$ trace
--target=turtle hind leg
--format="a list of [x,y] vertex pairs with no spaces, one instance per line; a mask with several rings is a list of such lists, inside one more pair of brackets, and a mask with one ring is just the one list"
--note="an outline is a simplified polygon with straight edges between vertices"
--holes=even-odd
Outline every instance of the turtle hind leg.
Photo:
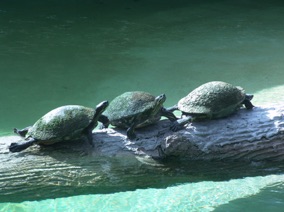
[[11,143],[11,145],[9,147],[9,151],[12,152],[18,152],[22,151],[31,146],[35,143],[37,142],[37,140],[33,138],[30,138],[30,139],[24,142],[16,143]]
[[21,137],[25,137],[27,133],[31,127],[31,126],[24,128],[20,130],[16,128],[13,129],[14,133],[15,133],[21,136]]

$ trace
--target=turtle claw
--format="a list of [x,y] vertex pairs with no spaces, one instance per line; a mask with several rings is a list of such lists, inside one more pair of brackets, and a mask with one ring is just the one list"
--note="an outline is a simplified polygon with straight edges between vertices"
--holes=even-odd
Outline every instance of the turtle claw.
[[19,152],[24,150],[35,143],[36,141],[35,139],[31,138],[30,140],[20,143],[14,143],[14,142],[10,144],[9,149],[10,152]]
[[179,122],[174,122],[170,128],[173,132],[176,132],[184,128],[183,127],[183,126],[178,123]]
[[[18,146],[18,144],[16,143],[11,143],[9,147],[9,151],[12,152],[18,152],[21,151],[17,148]],[[16,129],[15,127],[14,131]]]

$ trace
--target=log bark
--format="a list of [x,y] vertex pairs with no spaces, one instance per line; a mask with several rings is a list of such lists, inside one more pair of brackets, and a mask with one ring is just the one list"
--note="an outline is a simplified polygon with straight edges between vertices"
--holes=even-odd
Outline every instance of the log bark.
[[171,123],[167,120],[163,120],[159,124],[147,127],[138,131],[138,135],[139,139],[135,141],[129,141],[126,137],[124,130],[117,131],[113,129],[109,129],[97,131],[94,135],[94,142],[95,148],[98,154],[107,155],[116,155],[122,152],[127,152],[132,154],[157,158],[165,158],[173,156],[188,160],[218,160],[251,161],[282,161],[284,158],[284,144],[283,140],[284,124],[283,114],[284,110],[284,105],[266,105],[268,106],[256,107],[251,110],[241,109],[236,113],[229,117],[221,119],[196,122],[188,124],[186,128],[177,132],[172,132],[169,128]]
[[[159,181],[161,172],[163,172],[163,187],[167,185],[167,181],[172,183],[172,176],[175,171],[165,161],[171,161],[176,159],[185,161],[192,166],[196,165],[194,161],[199,160],[198,165],[203,166],[201,161],[205,161],[205,165],[209,161],[217,161],[216,165],[204,166],[208,175],[210,175],[210,167],[214,173],[217,169],[221,175],[225,170],[218,168],[223,161],[230,162],[229,173],[223,174],[230,177],[237,177],[241,173],[238,167],[233,172],[232,163],[241,162],[243,166],[243,161],[283,161],[284,157],[283,129],[284,125],[284,105],[259,106],[251,110],[242,109],[230,117],[222,119],[190,123],[186,128],[177,132],[172,132],[169,128],[171,123],[167,120],[162,120],[157,124],[136,131],[139,139],[134,141],[127,140],[126,131],[112,128],[93,131],[93,148],[87,142],[77,141],[69,143],[61,143],[47,147],[33,146],[20,153],[10,153],[7,146],[22,139],[17,136],[8,136],[0,137],[0,202],[19,202],[25,200],[35,200],[82,194],[97,193],[103,193],[149,187],[153,187],[153,181]],[[180,161],[173,166],[181,166]],[[195,167],[195,171],[200,169]],[[162,186],[157,184],[156,187]]]

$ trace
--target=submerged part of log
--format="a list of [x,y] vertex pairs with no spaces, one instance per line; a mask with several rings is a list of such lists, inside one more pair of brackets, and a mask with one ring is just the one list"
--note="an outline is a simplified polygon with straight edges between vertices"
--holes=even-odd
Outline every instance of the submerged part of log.
[[162,158],[174,156],[190,160],[238,160],[259,161],[264,160],[279,161],[284,159],[284,144],[283,140],[284,124],[284,120],[283,116],[284,110],[284,105],[266,105],[268,106],[256,107],[251,110],[241,109],[231,116],[223,119],[202,121],[188,124],[186,128],[177,132],[170,131],[170,121],[164,120],[159,123],[137,131],[139,139],[135,141],[131,141],[127,139],[124,130],[116,130],[112,129],[98,130],[94,133],[94,142],[96,153],[110,155],[115,155],[123,153],[131,153],[137,155],[154,157],[155,158]]

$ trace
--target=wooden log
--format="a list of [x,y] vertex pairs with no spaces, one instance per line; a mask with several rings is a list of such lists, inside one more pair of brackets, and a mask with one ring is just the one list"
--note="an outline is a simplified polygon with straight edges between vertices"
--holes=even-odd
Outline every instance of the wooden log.
[[[199,160],[198,165],[205,168],[208,177],[211,169],[214,177],[217,169],[219,176],[223,175],[232,178],[240,175],[240,167],[244,167],[243,161],[283,161],[284,157],[283,131],[284,121],[283,117],[284,105],[267,106],[257,107],[252,110],[242,109],[230,117],[217,120],[211,120],[191,123],[183,130],[173,133],[169,128],[171,123],[167,120],[163,120],[157,124],[137,130],[138,140],[132,141],[127,139],[125,130],[111,129],[95,130],[93,136],[93,148],[87,142],[79,141],[61,143],[47,147],[33,146],[20,153],[10,153],[8,148],[11,143],[22,139],[17,136],[8,136],[0,137],[0,202],[18,202],[26,200],[33,200],[91,193],[104,193],[150,187],[166,186],[172,184],[172,176],[177,172],[167,162],[172,161],[176,158],[181,159],[196,169],[190,169],[191,173],[201,171],[193,161]],[[224,161],[230,161],[229,169],[220,169],[220,163],[225,167]],[[160,172],[163,172],[163,185],[154,182],[160,182]],[[251,167],[247,167],[251,175],[259,172],[252,171]],[[241,166],[231,164],[236,162],[241,162]],[[209,160],[213,162],[209,166],[205,166]],[[174,166],[181,166],[180,160]],[[174,183],[182,183],[182,180]]]
[[[49,198],[63,197],[68,196],[95,193],[107,193],[111,192],[135,189],[134,183],[125,184],[125,172],[130,172],[134,173],[138,170],[139,176],[142,176],[145,170],[141,169],[142,164],[132,156],[127,156],[119,155],[114,158],[95,155],[90,146],[87,142],[77,141],[67,144],[59,144],[46,147],[33,146],[23,152],[15,153],[10,153],[8,149],[9,143],[19,141],[19,136],[6,136],[0,138],[0,202],[19,202],[27,200],[39,200]],[[139,179],[136,184],[139,186]]]
[[189,123],[186,128],[177,132],[173,132],[169,129],[170,125],[170,121],[164,120],[158,124],[139,130],[138,135],[139,139],[135,141],[128,141],[123,130],[118,131],[111,129],[97,131],[94,135],[94,143],[96,151],[100,154],[107,155],[116,155],[122,152],[125,152],[157,158],[165,158],[173,156],[189,160],[218,160],[251,161],[282,161],[284,158],[284,144],[283,140],[284,124],[284,120],[283,115],[284,109],[283,105],[267,105],[269,106],[256,107],[251,110],[241,109],[236,113],[229,117],[216,120],[211,120]]

